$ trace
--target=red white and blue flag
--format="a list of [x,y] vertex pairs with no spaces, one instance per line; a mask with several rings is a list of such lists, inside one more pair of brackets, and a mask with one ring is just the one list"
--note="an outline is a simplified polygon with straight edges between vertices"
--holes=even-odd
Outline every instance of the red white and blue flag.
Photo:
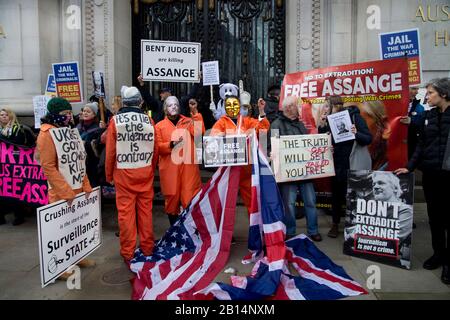
[[[239,167],[220,168],[186,208],[175,225],[171,227],[156,245],[152,256],[146,257],[138,250],[130,268],[137,274],[133,286],[133,299],[202,299],[241,300],[268,299],[315,300],[336,299],[348,296],[367,294],[366,290],[357,283],[340,267],[336,265],[305,236],[300,235],[285,242],[285,226],[283,222],[284,211],[280,194],[268,161],[258,149],[257,139],[253,136],[252,147],[252,206],[250,214],[249,241],[249,255],[243,259],[243,263],[255,262],[252,274],[246,277],[238,276],[231,276],[231,285],[220,283],[211,283],[224,267],[229,255],[233,230],[240,171]],[[290,262],[299,275],[292,275],[288,268]]]

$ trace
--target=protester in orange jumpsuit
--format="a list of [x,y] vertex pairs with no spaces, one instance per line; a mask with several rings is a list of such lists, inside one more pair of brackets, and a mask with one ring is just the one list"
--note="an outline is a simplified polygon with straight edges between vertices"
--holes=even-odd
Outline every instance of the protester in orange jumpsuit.
[[[225,135],[248,134],[254,129],[256,130],[256,134],[258,134],[259,130],[268,130],[270,126],[269,122],[266,118],[264,109],[265,105],[261,98],[258,102],[259,115],[258,120],[247,116],[242,116],[239,114],[241,109],[239,99],[235,96],[227,96],[225,103],[225,110],[226,114],[221,117],[214,125],[211,131],[211,135]],[[239,188],[241,197],[249,213],[250,213],[251,201],[251,164],[243,167],[241,172]]]
[[123,106],[110,122],[108,129],[106,143],[106,159],[105,163],[106,177],[108,182],[115,185],[116,191],[116,206],[117,204],[121,248],[120,252],[127,266],[133,257],[136,246],[136,235],[139,234],[140,247],[144,255],[148,256],[152,254],[154,243],[152,216],[152,203],[154,195],[153,187],[154,171],[158,155],[155,145],[155,136],[154,123],[141,109],[143,100],[137,88],[124,86],[121,91]]
[[195,103],[195,99],[190,99],[190,109],[191,117],[186,117],[180,114],[180,105],[178,99],[174,96],[169,96],[164,102],[163,109],[166,116],[165,119],[156,124],[157,142],[159,157],[159,168],[161,188],[163,194],[165,198],[165,211],[168,215],[171,225],[175,222],[180,211],[180,205],[184,210],[195,195],[201,188],[201,181],[199,167],[197,163],[194,137],[201,139],[202,135],[205,131],[202,115],[198,111]]
[[[36,158],[40,164],[46,176],[49,187],[48,194],[50,204],[62,200],[67,200],[70,205],[76,195],[82,192],[86,192],[86,198],[92,190],[90,183],[85,173],[80,188],[73,188],[69,183],[71,177],[65,176],[65,172],[59,170],[59,161],[55,144],[50,132],[51,129],[66,127],[70,127],[73,122],[72,106],[66,99],[55,97],[50,100],[47,105],[48,112],[45,117],[41,119],[42,123],[37,140],[36,153]],[[77,264],[81,267],[87,267],[95,265],[94,261],[87,259],[83,259]],[[73,273],[65,272],[58,279],[65,280]],[[82,143],[80,138],[80,145]]]

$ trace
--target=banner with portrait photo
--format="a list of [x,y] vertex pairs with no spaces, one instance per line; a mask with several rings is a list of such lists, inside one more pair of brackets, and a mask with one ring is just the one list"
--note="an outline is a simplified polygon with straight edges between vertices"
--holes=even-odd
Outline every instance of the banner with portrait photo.
[[247,136],[243,135],[229,135],[225,136],[203,136],[203,145],[204,155],[203,159],[205,167],[235,166],[244,165],[248,164]]
[[412,173],[398,176],[391,172],[385,171],[350,171],[348,176],[347,205],[344,233],[344,253],[350,255],[407,269],[411,269],[411,245],[413,217],[413,205],[414,177]]
[[36,161],[34,157],[35,148],[28,148],[14,145],[4,141],[0,141],[0,202],[24,202],[36,206],[41,206],[48,203],[47,179],[42,168]]
[[[311,133],[316,133],[320,119],[331,112],[330,108],[324,98],[331,96],[341,96],[345,104],[357,106],[366,122],[373,138],[372,142],[368,147],[372,160],[372,170],[392,170],[404,166],[407,161],[407,125],[401,124],[400,118],[406,115],[409,101],[408,63],[406,59],[401,59],[382,60],[329,67],[294,73],[285,75],[280,96],[280,106],[282,105],[284,98],[291,95],[301,97],[302,101],[302,109],[301,118]],[[317,200],[318,206],[329,207],[331,200],[330,184],[323,178],[319,185],[315,184],[317,195],[322,194]],[[327,200],[329,203],[320,203]]]

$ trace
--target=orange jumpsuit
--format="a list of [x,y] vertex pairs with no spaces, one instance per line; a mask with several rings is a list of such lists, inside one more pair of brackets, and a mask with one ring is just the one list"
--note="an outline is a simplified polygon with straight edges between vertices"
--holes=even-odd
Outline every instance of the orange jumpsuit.
[[42,124],[39,135],[37,139],[37,146],[38,156],[40,164],[43,169],[48,181],[49,187],[48,195],[49,199],[49,204],[61,200],[67,200],[75,198],[76,195],[82,192],[91,192],[92,189],[87,176],[85,174],[82,184],[82,188],[76,189],[72,189],[58,169],[58,158],[54,143],[49,130],[56,127],[49,124]]
[[[239,116],[237,120],[237,126],[227,115],[223,115],[213,126],[211,131],[211,135],[221,135],[226,134],[230,135],[235,134],[246,134],[248,130],[252,129],[256,129],[256,134],[257,134],[260,129],[267,130],[270,128],[270,124],[266,117],[260,121],[256,119],[249,117],[243,117]],[[239,185],[239,189],[240,195],[249,213],[250,213],[251,203],[251,164],[243,167],[241,171],[240,181]]]
[[117,130],[114,116],[109,125],[107,131],[105,169],[107,182],[113,182],[116,190],[116,204],[118,211],[118,218],[120,234],[121,254],[124,259],[129,260],[133,258],[136,245],[136,237],[138,232],[140,241],[140,247],[144,255],[148,256],[152,254],[154,243],[152,216],[152,203],[154,195],[153,184],[154,174],[154,170],[158,156],[156,146],[155,146],[152,160],[152,164],[141,168],[131,169],[117,169],[116,152]]
[[[165,198],[165,213],[172,215],[178,215],[180,211],[180,200],[182,208],[186,208],[194,196],[200,191],[201,185],[201,181],[199,167],[194,160],[196,156],[194,140],[194,133],[201,136],[205,131],[202,115],[198,113],[189,118],[181,115],[176,127],[167,117],[156,124],[156,133],[159,158],[159,167],[161,190]],[[173,150],[170,146],[170,141],[178,141],[180,136],[183,137],[183,146],[178,149],[176,146]],[[194,132],[194,123],[201,123],[200,132]]]

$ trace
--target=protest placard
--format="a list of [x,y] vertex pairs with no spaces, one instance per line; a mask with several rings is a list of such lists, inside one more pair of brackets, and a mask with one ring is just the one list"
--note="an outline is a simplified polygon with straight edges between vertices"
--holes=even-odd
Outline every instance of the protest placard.
[[181,42],[149,40],[141,40],[141,71],[144,81],[159,81],[182,82],[199,82],[200,62],[201,47],[200,43],[186,42]]
[[335,113],[327,116],[329,126],[333,135],[335,143],[338,143],[346,141],[355,139],[355,135],[351,131],[352,124],[348,110],[343,111]]
[[410,269],[411,265],[411,241],[413,217],[413,201],[414,179],[413,174],[397,176],[393,172],[383,171],[350,171],[348,178],[347,201],[347,213],[344,231],[344,253],[350,255],[400,267]]
[[420,85],[422,77],[420,49],[420,38],[418,29],[412,29],[408,30],[404,30],[379,34],[381,60],[403,57],[408,60],[408,71],[409,85]]
[[94,88],[94,95],[98,98],[104,98],[107,96],[105,95],[104,78],[103,73],[101,72],[92,71],[92,75]]
[[47,95],[42,95],[44,96],[37,96],[33,97],[34,116],[35,122],[35,127],[36,129],[40,129],[41,123],[41,118],[45,116],[47,112],[47,105],[48,101],[53,97],[51,97]]
[[81,83],[79,71],[78,62],[66,62],[64,63],[56,63],[52,64],[56,84],[56,88],[58,97],[65,98],[71,103],[79,103],[83,101]]
[[83,142],[77,129],[71,129],[67,127],[63,127],[59,128],[53,128],[49,130],[54,143],[58,158],[58,169],[72,189],[77,189],[81,188],[84,177],[86,174],[86,153]]
[[67,201],[59,201],[40,208],[38,210],[37,214],[41,284],[43,288],[56,279],[70,267],[86,257],[99,247],[102,243],[101,200],[100,189],[96,186],[86,199],[86,193],[79,193],[75,198],[69,207]]
[[55,78],[53,74],[48,74],[46,87],[45,94],[45,95],[50,96],[52,97],[57,96]]
[[44,174],[43,170],[34,158],[35,148],[28,148],[14,145],[4,141],[0,141],[0,198],[1,202],[6,201],[16,201],[25,202],[31,205],[44,205],[48,203],[47,177]]
[[154,128],[151,123],[150,119],[148,115],[134,112],[130,112],[126,113],[115,115],[115,123],[117,131],[116,152],[117,167],[120,169],[135,169],[151,165],[154,152]]
[[272,155],[272,162],[275,178],[277,182],[286,182],[335,176],[333,158],[331,151],[331,137],[326,134],[318,134],[316,135],[294,135],[275,137],[271,137]]
[[204,163],[205,167],[235,166],[248,164],[246,135],[228,135],[226,136],[203,136]]
[[203,78],[202,76],[203,84],[204,86],[213,85],[219,85],[220,83],[219,68],[219,62],[217,61],[211,61],[207,62],[203,62],[202,65]]

